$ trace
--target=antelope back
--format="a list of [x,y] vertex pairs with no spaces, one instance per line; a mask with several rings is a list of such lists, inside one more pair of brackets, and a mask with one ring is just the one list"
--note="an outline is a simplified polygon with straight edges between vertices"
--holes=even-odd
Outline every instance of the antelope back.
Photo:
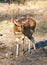
[[33,31],[34,32],[36,27],[36,23],[33,19],[29,19],[30,31],[33,35]]
[[32,19],[29,19],[29,25],[32,26],[36,26],[36,22]]

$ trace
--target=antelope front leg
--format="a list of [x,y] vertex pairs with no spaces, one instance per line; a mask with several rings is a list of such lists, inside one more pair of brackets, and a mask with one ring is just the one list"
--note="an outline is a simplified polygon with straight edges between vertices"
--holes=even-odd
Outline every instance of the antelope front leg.
[[24,48],[25,36],[24,37],[22,40],[23,40],[23,44],[22,49],[24,52]]
[[15,39],[16,43],[16,56],[18,56],[19,52],[19,39],[17,38]]
[[30,39],[28,42],[28,49],[29,53],[31,50],[30,45],[31,47],[30,43]]
[[34,47],[34,50],[36,50],[34,38],[32,37],[31,39],[33,47]]
[[19,44],[17,44],[16,47],[16,56],[18,56],[19,52]]

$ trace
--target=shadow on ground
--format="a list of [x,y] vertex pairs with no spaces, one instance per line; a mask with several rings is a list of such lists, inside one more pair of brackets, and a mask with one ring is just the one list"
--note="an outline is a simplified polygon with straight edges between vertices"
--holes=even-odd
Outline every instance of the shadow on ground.
[[36,43],[36,47],[37,49],[42,48],[46,46],[47,46],[47,40],[43,41],[40,41]]

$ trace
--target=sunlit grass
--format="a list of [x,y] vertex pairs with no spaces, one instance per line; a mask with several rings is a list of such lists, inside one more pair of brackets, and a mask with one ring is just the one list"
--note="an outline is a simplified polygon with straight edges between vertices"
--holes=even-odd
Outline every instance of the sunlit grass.
[[36,1],[33,2],[32,1],[24,3],[29,7],[33,7],[32,6],[40,8],[39,7],[47,6],[47,1],[38,1],[34,2]]
[[12,24],[9,22],[5,24],[0,24],[0,30],[7,29],[8,29],[12,28]]
[[43,22],[41,22],[40,26],[42,30],[47,30],[47,23]]

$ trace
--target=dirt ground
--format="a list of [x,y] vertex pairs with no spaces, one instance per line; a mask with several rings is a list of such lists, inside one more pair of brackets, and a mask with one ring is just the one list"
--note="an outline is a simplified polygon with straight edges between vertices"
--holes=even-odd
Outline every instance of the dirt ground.
[[[30,9],[27,8],[27,10],[25,6],[24,12],[22,10],[21,12],[22,9],[21,7],[20,11],[20,12],[24,13],[25,14],[26,13],[25,10],[26,10],[29,16],[35,20],[37,24],[36,28],[37,28],[36,32],[33,34],[35,41],[36,46],[36,50],[33,49],[32,44],[31,45],[31,52],[28,52],[27,50],[28,46],[27,41],[28,43],[27,39],[28,40],[27,36],[25,39],[25,44],[24,49],[25,47],[24,51],[25,49],[24,55],[21,47],[20,45],[19,51],[19,55],[20,56],[16,57],[16,48],[15,37],[12,32],[12,28],[11,23],[8,23],[10,22],[11,14],[9,18],[9,16],[10,15],[7,15],[8,10],[7,8],[7,12],[5,9],[4,10],[2,8],[2,11],[0,10],[1,13],[3,11],[5,12],[6,11],[6,13],[4,13],[1,15],[4,17],[0,17],[4,19],[0,21],[2,21],[0,24],[0,65],[47,65],[47,13],[46,15],[47,11],[47,7],[45,5],[46,9],[41,8],[43,9],[40,11],[41,7],[39,10],[35,9],[37,10],[33,9],[28,8]],[[16,18],[17,15],[14,15],[16,16],[13,15],[11,15],[15,17],[13,18]],[[10,6],[7,5],[9,9],[11,7],[12,5]],[[3,14],[6,14],[8,17],[6,19],[6,16]],[[13,11],[13,8],[9,10],[10,13],[12,9]],[[4,21],[10,21],[7,23]],[[10,19],[9,20],[5,20],[8,18]],[[22,15],[19,15],[18,13],[19,16],[24,15],[20,13]],[[21,6],[20,4],[19,8]],[[30,13],[32,14],[30,15],[29,15]],[[3,6],[2,4],[1,6]],[[45,13],[44,11],[45,9]],[[14,3],[13,5],[14,6]],[[38,13],[39,12],[41,13]]]
[[[36,46],[37,49],[35,50],[33,50],[32,45],[31,43],[31,52],[28,52],[27,50],[28,46],[27,41],[28,43],[27,39],[28,40],[26,37],[25,42],[26,40],[25,44],[24,49],[25,47],[24,51],[25,49],[24,55],[22,49],[20,46],[19,51],[19,55],[20,56],[16,57],[16,48],[15,37],[13,36],[11,28],[10,29],[8,28],[1,30],[0,33],[4,34],[1,36],[0,37],[0,65],[47,65],[47,30],[44,30],[40,31],[42,30],[38,27],[36,28],[38,28],[36,33],[33,34],[35,40]],[[43,32],[42,33],[42,31],[43,31]]]
[[22,50],[20,46],[19,51],[19,55],[20,56],[16,57],[16,44],[15,46],[16,42],[15,44],[14,39],[10,34],[5,35],[7,36],[0,36],[0,65],[47,65],[47,34],[43,35],[40,35],[40,36],[36,34],[37,35],[34,35],[36,43],[36,48],[38,49],[34,50],[33,49],[31,45],[31,52],[28,52],[27,49],[27,44],[24,46],[25,50],[24,55]]

